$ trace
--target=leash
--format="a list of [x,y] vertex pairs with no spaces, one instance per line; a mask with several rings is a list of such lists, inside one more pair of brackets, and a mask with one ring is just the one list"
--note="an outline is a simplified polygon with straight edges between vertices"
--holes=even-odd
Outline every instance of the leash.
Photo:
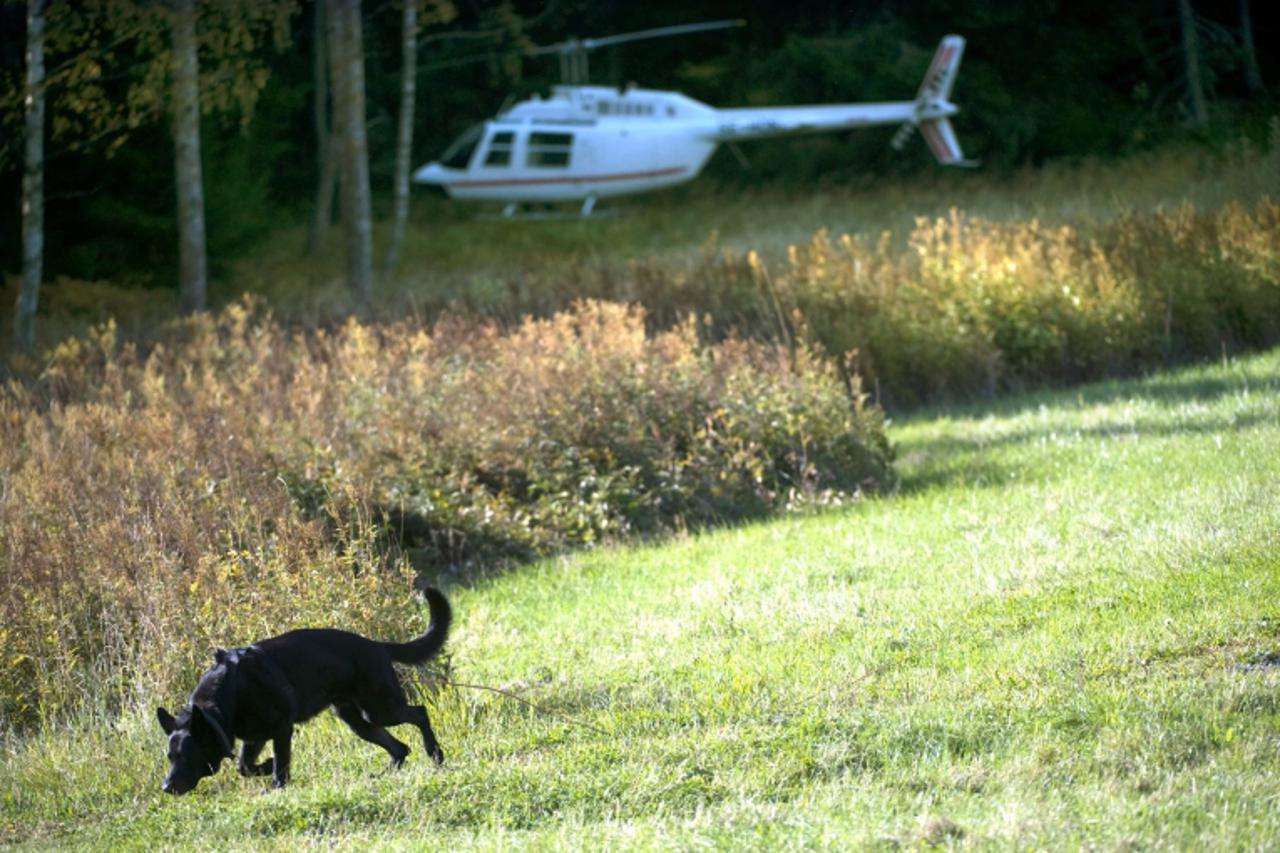
[[225,751],[225,757],[229,758],[233,758],[235,753],[234,748],[234,743],[223,726],[210,711],[202,706],[196,705],[192,707],[201,714],[205,720],[213,728],[219,739]]
[[456,688],[464,688],[492,692],[517,701],[548,717],[552,717],[589,730],[607,737],[610,733],[587,722],[553,712],[513,692],[503,689],[489,686],[457,682],[441,678],[439,683]]

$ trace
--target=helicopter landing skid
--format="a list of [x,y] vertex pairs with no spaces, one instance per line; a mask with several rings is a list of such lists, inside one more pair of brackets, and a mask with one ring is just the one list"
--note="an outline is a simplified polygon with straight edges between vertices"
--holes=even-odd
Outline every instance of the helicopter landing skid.
[[500,220],[541,221],[561,221],[575,219],[590,219],[609,218],[620,215],[627,208],[612,206],[600,208],[595,207],[595,198],[586,200],[579,210],[575,212],[566,208],[555,208],[550,205],[534,206],[527,206],[514,203],[508,204],[498,211],[487,211],[477,215],[477,219],[489,221]]

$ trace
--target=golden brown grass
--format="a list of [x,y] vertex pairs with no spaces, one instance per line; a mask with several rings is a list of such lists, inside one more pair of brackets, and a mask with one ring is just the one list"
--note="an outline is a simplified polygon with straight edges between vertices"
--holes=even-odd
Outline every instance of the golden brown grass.
[[256,303],[237,303],[216,317],[199,317],[170,328],[148,351],[118,343],[113,327],[60,346],[37,378],[0,389],[0,725],[5,728],[79,708],[87,701],[113,703],[186,685],[203,664],[193,653],[311,622],[338,625],[375,635],[402,636],[422,625],[410,594],[414,572],[491,565],[575,545],[747,516],[878,488],[891,478],[880,410],[866,405],[856,383],[807,349],[730,339],[704,346],[694,321],[651,335],[640,309],[585,301],[566,313],[504,331],[493,324],[445,319],[434,326],[350,322],[329,331],[290,331]]

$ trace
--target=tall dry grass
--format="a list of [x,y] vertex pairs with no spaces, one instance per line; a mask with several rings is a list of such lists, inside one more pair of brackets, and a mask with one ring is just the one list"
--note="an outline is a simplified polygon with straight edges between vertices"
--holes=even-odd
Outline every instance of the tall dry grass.
[[990,220],[953,210],[948,216],[917,220],[908,234],[835,235],[824,228],[777,259],[709,244],[691,258],[654,257],[631,260],[623,266],[585,262],[560,268],[551,280],[510,286],[500,300],[485,296],[501,286],[456,293],[434,306],[505,317],[552,312],[575,293],[644,305],[652,327],[663,328],[692,313],[714,317],[711,336],[738,335],[784,343],[802,341],[836,356],[851,355],[860,375],[888,406],[909,406],[929,401],[988,397],[1006,391],[1116,376],[1280,342],[1280,204],[1265,196],[1249,206],[1233,203],[1205,212],[1189,204],[1071,224]]
[[784,347],[732,338],[704,346],[694,319],[651,335],[641,309],[586,301],[568,312],[503,331],[496,324],[444,319],[435,325],[346,323],[330,330],[304,332],[285,328],[257,303],[237,303],[216,317],[198,317],[169,328],[147,351],[119,341],[112,326],[60,346],[38,378],[0,390],[0,728],[9,729],[74,710],[187,688],[213,646],[241,643],[298,625],[324,623],[389,637],[405,637],[424,627],[412,593],[415,572],[477,568],[558,548],[753,514],[880,487],[891,478],[882,418],[849,380],[803,345]]
[[909,403],[940,398],[987,396],[1011,389],[1088,380],[1269,345],[1280,339],[1280,205],[1266,198],[1249,209],[1232,204],[1208,214],[1185,205],[1173,210],[1127,215],[1101,225],[1047,226],[1037,222],[1000,224],[952,213],[949,218],[918,222],[903,252],[886,251],[887,235],[876,241],[818,233],[808,245],[793,248],[785,264],[773,270],[752,263],[752,277],[775,293],[781,305],[804,318],[809,336],[832,352],[856,351],[858,370],[892,402]]

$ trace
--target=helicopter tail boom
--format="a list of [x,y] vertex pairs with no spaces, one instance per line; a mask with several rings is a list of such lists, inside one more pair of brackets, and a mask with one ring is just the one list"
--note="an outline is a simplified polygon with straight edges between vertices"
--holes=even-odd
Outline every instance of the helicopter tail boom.
[[902,149],[914,130],[918,130],[941,165],[972,166],[975,162],[966,159],[949,120],[959,109],[949,99],[956,79],[966,40],[958,35],[947,35],[941,41],[913,101],[715,110],[715,127],[704,137],[715,142],[732,142],[740,140],[841,130],[887,124],[899,124],[900,128],[891,141],[894,149]]

